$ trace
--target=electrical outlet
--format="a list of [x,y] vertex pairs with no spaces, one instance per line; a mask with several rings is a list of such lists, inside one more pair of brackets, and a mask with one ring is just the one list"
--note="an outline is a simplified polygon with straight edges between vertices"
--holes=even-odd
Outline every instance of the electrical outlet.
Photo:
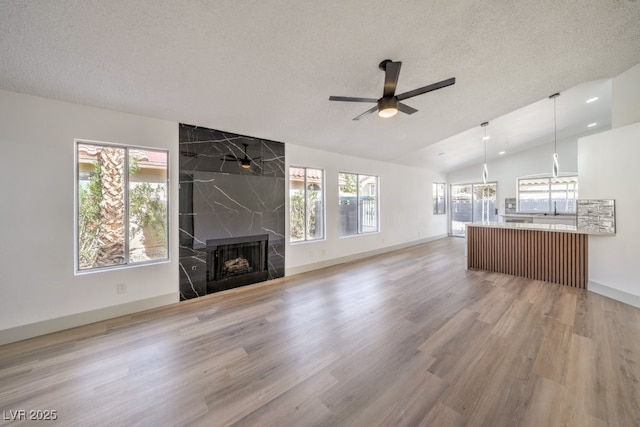
[[126,284],[124,283],[118,283],[117,286],[117,294],[122,294],[126,293]]

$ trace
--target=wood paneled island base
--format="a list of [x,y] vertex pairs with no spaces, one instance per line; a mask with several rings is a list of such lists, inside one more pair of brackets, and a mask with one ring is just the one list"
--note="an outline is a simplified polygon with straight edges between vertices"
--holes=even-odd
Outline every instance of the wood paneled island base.
[[467,245],[467,268],[501,273],[550,282],[582,289],[586,289],[588,280],[588,235],[576,231],[569,226],[558,227],[539,224],[468,224],[466,233]]

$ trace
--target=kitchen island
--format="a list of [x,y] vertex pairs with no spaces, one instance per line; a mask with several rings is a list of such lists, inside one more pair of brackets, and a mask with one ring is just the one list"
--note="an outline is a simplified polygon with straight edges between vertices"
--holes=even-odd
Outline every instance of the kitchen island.
[[576,226],[560,224],[511,223],[484,222],[467,224],[466,237],[466,248],[467,268],[502,273],[555,283],[583,289],[587,289],[588,275],[588,233],[577,229]]

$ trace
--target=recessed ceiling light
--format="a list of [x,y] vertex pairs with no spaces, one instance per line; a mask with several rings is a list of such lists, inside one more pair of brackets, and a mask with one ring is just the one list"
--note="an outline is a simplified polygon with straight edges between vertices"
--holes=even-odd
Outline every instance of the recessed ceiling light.
[[506,151],[501,151],[497,154],[499,155],[503,155],[506,154]]
[[593,97],[589,99],[585,102],[587,103],[591,103],[599,99],[598,97]]
[[438,156],[441,156],[445,154],[444,152],[440,152],[439,154],[438,152]]
[[595,126],[598,124],[594,122],[595,123],[591,123],[586,126],[590,128]]
[[485,140],[489,140],[490,138],[490,136],[485,136],[481,139],[484,141]]

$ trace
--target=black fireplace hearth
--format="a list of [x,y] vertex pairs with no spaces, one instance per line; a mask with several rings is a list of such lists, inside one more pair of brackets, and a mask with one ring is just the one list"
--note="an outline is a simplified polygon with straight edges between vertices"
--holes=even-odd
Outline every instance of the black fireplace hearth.
[[262,235],[207,240],[207,274],[206,278],[207,284],[207,294],[263,281],[268,280],[268,234]]

